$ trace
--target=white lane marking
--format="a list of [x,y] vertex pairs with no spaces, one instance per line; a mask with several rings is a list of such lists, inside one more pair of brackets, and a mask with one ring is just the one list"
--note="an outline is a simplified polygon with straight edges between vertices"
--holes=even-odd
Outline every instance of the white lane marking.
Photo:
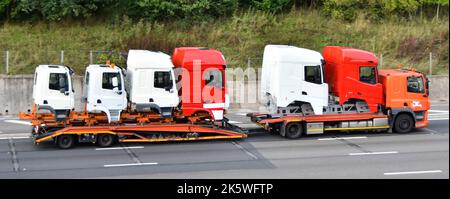
[[143,146],[135,146],[131,147],[119,147],[103,148],[97,148],[94,150],[117,150],[121,149],[119,150],[128,149],[140,149],[145,147]]
[[30,133],[10,133],[8,134],[0,134],[0,140],[9,139],[17,139],[30,138]]
[[447,110],[430,110],[427,112],[431,112],[442,113],[449,113],[449,111]]
[[436,113],[434,114],[428,114],[428,116],[443,116],[447,115],[448,117],[449,113]]
[[235,115],[244,116],[248,115],[246,114],[248,113],[235,113]]
[[19,124],[27,125],[31,125],[31,122],[24,121],[14,120],[4,120],[4,122],[12,123]]
[[27,137],[0,137],[0,140],[13,139],[26,139],[31,138],[29,136]]
[[228,123],[233,124],[241,124],[243,122],[233,121],[228,121]]
[[435,118],[427,119],[430,121],[443,120],[449,120],[448,116],[447,118]]
[[117,167],[132,166],[139,166],[154,165],[158,165],[158,163],[157,162],[153,162],[151,163],[137,163],[121,164],[116,164],[104,165],[104,167]]
[[359,136],[361,137],[346,137],[330,138],[319,138],[318,140],[322,141],[335,140],[343,140],[358,139],[365,139],[368,137],[364,136]]
[[237,143],[238,142],[232,141],[232,144],[236,146],[238,148],[243,151],[254,159],[257,160],[258,158],[257,156],[253,154],[242,146]]
[[388,154],[396,154],[399,152],[395,151],[388,151],[386,152],[373,152],[357,153],[349,153],[350,156],[367,155],[373,155]]
[[384,175],[397,175],[414,174],[418,174],[435,173],[440,173],[443,171],[441,170],[426,170],[424,171],[414,171],[398,172],[392,172],[384,173]]

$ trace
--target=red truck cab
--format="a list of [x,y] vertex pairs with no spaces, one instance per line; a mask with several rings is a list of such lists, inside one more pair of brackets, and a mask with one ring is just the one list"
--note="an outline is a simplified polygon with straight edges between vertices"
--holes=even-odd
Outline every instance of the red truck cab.
[[179,88],[179,95],[181,99],[182,114],[187,116],[196,115],[210,118],[216,121],[222,120],[226,106],[225,97],[226,99],[225,75],[226,63],[224,57],[221,52],[213,49],[193,47],[180,47],[175,49],[172,57],[172,61],[175,67],[175,71],[177,79],[177,85]]
[[377,66],[378,62],[376,57],[373,53],[366,51],[352,48],[336,46],[326,46],[323,50],[323,55],[325,62],[324,70],[326,83],[328,83],[331,94],[336,97],[336,101],[341,105],[348,102],[362,101],[366,102],[371,112],[378,112],[379,105],[382,104],[382,86],[379,82]]

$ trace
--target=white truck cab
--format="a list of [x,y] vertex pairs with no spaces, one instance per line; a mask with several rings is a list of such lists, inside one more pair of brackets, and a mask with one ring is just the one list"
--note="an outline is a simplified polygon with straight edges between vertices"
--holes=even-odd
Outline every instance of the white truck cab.
[[124,80],[122,70],[120,67],[112,65],[102,65],[95,64],[87,66],[85,74],[84,90],[83,97],[85,100],[87,111],[91,113],[106,113],[109,123],[120,121],[120,113],[127,108],[127,101]]
[[180,100],[177,92],[173,68],[174,66],[169,55],[161,52],[154,52],[146,50],[129,50],[127,59],[126,82],[126,87],[131,110],[133,112],[148,112],[156,110],[159,113],[164,117],[171,117],[174,108],[178,106]]
[[263,58],[261,80],[261,98],[264,104],[272,112],[281,110],[290,106],[297,107],[301,109],[309,109],[309,111],[304,110],[301,112],[312,112],[315,114],[323,114],[323,108],[328,105],[328,85],[324,83],[323,70],[323,58],[319,52],[307,49],[284,45],[267,45],[265,48]]
[[67,66],[57,65],[38,65],[35,70],[33,88],[33,93],[32,95],[34,103],[36,106],[36,110],[47,110],[54,114],[55,114],[55,119],[58,121],[64,120],[68,115],[70,111],[74,109],[74,92],[71,77],[74,71]]

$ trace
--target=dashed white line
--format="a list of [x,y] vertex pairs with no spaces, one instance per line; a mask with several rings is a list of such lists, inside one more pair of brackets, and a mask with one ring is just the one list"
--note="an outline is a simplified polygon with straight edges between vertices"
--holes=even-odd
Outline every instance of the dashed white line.
[[14,120],[4,120],[4,122],[12,123],[26,125],[31,125],[31,122],[24,121]]
[[243,122],[233,121],[228,121],[228,123],[233,124],[241,124]]
[[31,137],[1,137],[0,140],[13,139],[27,139]]
[[0,140],[9,139],[15,139],[30,138],[30,133],[11,133],[7,134],[3,133],[4,134],[0,134]]
[[443,171],[441,170],[425,170],[423,171],[414,171],[398,172],[392,172],[384,173],[384,175],[399,175],[414,174],[418,174],[435,173],[440,173]]
[[97,148],[94,150],[116,150],[131,149],[140,149],[145,147],[143,146],[135,146],[131,147],[119,147],[103,148]]
[[104,165],[104,167],[118,167],[133,166],[141,166],[154,165],[158,165],[158,163],[157,162],[153,162],[151,163],[137,163],[121,164],[114,164]]
[[345,137],[329,138],[319,138],[318,140],[322,141],[335,140],[343,140],[358,139],[365,139],[368,137],[364,136],[359,136],[361,137]]
[[449,113],[449,111],[447,110],[430,110],[427,112],[431,112],[442,113]]
[[448,116],[447,118],[434,118],[428,119],[429,121],[442,120],[449,120]]
[[356,153],[349,153],[350,156],[367,155],[374,155],[389,154],[396,154],[399,152],[395,151],[388,151],[386,152],[372,152]]
[[244,116],[248,115],[246,114],[248,113],[235,113],[235,115]]
[[443,116],[447,115],[448,117],[449,113],[436,113],[434,114],[428,114],[428,116]]

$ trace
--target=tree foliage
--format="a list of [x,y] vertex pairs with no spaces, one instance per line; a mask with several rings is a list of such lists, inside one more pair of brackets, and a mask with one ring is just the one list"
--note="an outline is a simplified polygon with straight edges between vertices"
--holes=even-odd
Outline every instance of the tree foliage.
[[184,19],[193,21],[211,19],[232,15],[234,13],[241,10],[250,9],[273,13],[281,12],[291,8],[312,7],[322,10],[325,15],[346,20],[353,20],[359,13],[363,13],[368,17],[372,19],[381,19],[389,15],[406,15],[414,13],[420,8],[427,7],[431,7],[436,8],[439,12],[439,6],[448,6],[448,0],[220,0],[134,0],[132,1],[124,0],[13,0],[0,0],[0,20],[5,19],[54,21],[58,21],[68,19],[83,19],[91,16],[116,17],[128,16],[130,18],[138,20],[142,19],[150,21],[161,20]]

